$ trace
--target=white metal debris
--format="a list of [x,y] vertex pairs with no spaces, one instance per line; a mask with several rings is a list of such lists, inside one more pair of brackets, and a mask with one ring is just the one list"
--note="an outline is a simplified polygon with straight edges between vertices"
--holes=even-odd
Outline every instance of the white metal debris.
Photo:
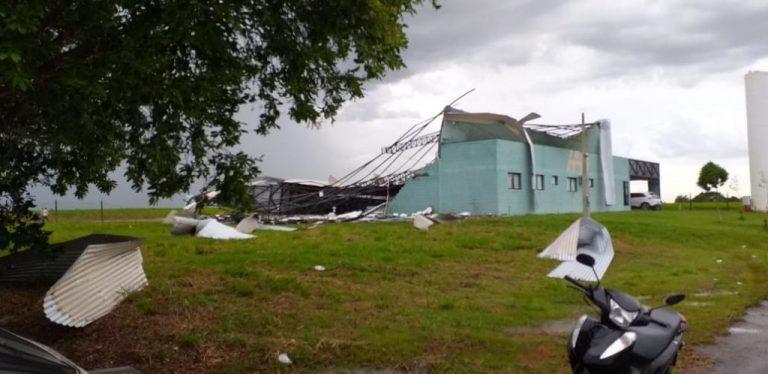
[[413,217],[413,223],[414,227],[422,231],[427,231],[435,222],[428,218],[420,214],[415,214]]
[[578,243],[581,219],[578,219],[574,222],[548,246],[543,251],[538,254],[538,257],[555,259],[563,261],[571,261],[575,260],[578,247]]
[[324,266],[320,265],[315,265],[314,267],[314,271],[315,270],[319,272],[322,272],[326,270],[326,268]]
[[141,239],[129,238],[123,241],[88,245],[79,257],[59,280],[46,293],[43,305],[46,316],[53,322],[72,327],[83,327],[112,311],[129,293],[138,291],[146,286],[148,282],[142,267],[143,261],[140,250]]
[[278,356],[278,361],[283,364],[287,365],[291,365],[292,363],[292,361],[286,353],[280,353]]
[[355,211],[351,211],[346,213],[336,215],[334,214],[332,218],[329,214],[329,220],[340,221],[352,220],[356,219],[362,215],[364,211],[359,210]]
[[252,215],[241,220],[235,228],[238,231],[247,234],[249,234],[255,230],[278,231],[290,232],[296,230],[296,228],[286,226],[272,225],[265,224],[256,219]]
[[[567,275],[577,279],[589,281],[597,281],[594,272],[596,272],[598,277],[602,278],[612,261],[614,254],[610,235],[605,227],[590,218],[578,219],[555,242],[560,241],[559,247],[553,247],[551,251],[552,255],[557,254],[566,259],[547,276],[554,278],[563,278]],[[577,262],[575,258],[578,253],[587,253],[595,259],[594,271],[590,268]],[[578,235],[576,242],[573,241],[573,229],[577,222]],[[549,247],[541,253],[539,257],[551,257],[546,252],[550,249]],[[573,259],[568,257],[573,253]],[[572,247],[575,243],[576,248]]]
[[255,237],[252,235],[243,233],[214,219],[206,219],[200,221],[197,225],[196,236],[205,238],[229,240],[230,239],[249,239]]
[[218,239],[249,239],[255,236],[237,230],[214,219],[198,219],[174,215],[173,212],[166,217],[164,222],[173,224],[172,234],[193,234],[199,237]]

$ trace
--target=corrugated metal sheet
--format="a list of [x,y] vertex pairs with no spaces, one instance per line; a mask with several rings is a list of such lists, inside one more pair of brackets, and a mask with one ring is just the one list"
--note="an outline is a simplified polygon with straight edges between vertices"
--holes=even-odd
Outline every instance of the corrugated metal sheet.
[[87,371],[81,368],[58,352],[49,347],[16,334],[4,329],[0,328],[0,372],[5,373],[58,373],[87,374]]
[[[585,253],[591,255],[595,260],[594,270],[601,279],[603,277],[613,259],[614,252],[610,235],[605,227],[590,219],[586,223],[587,227],[581,226],[581,231],[578,253]],[[549,277],[556,278],[563,278],[568,275],[576,279],[588,281],[597,281],[593,272],[590,268],[579,263],[575,260],[565,261],[548,274]]]
[[101,243],[110,243],[133,240],[137,238],[119,236],[94,234],[54,245],[43,251],[24,251],[0,257],[0,283],[32,283],[53,284],[71,267],[89,245]]
[[47,317],[53,322],[72,327],[82,327],[109,313],[130,293],[144,288],[148,282],[142,266],[143,259],[140,251],[141,239],[126,237],[116,237],[119,241],[88,245],[82,253],[66,272],[48,291],[44,299],[44,310]]
[[581,219],[577,219],[554,241],[546,248],[538,254],[538,257],[555,259],[563,261],[570,261],[575,260],[581,223]]

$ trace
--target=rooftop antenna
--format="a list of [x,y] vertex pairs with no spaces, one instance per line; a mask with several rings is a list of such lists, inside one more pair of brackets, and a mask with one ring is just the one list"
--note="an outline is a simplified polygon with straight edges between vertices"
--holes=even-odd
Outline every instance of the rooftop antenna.
[[590,217],[589,196],[588,162],[586,130],[587,130],[584,113],[582,111],[581,118],[581,129],[582,127],[581,135],[582,169],[582,205],[583,203],[582,212],[582,218],[586,219]]

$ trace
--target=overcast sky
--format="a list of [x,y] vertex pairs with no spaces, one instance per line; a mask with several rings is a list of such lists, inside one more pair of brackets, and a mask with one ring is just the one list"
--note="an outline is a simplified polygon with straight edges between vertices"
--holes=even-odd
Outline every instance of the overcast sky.
[[[532,111],[541,114],[540,123],[574,123],[584,111],[588,121],[605,118],[612,120],[614,154],[660,162],[663,199],[672,200],[676,195],[700,192],[695,184],[699,168],[709,159],[720,164],[739,179],[740,194],[749,194],[749,184],[743,75],[750,70],[768,70],[768,1],[583,1],[445,0],[439,11],[424,6],[416,16],[407,18],[410,46],[404,54],[407,69],[389,74],[384,80],[367,84],[366,98],[346,104],[334,123],[315,130],[282,119],[282,129],[266,137],[250,134],[243,139],[243,148],[253,155],[264,155],[263,174],[285,178],[327,179],[329,175],[340,176],[374,156],[412,124],[441,110],[443,106],[470,88],[477,90],[455,105],[466,111],[503,113],[518,118]],[[122,187],[106,198],[109,206],[147,206],[147,199]],[[101,196],[93,194],[83,201],[59,199],[64,206],[96,207]],[[259,114],[245,107],[237,117],[254,128]],[[50,195],[40,192],[40,206],[50,204]],[[164,206],[178,204],[178,200],[162,202]]]

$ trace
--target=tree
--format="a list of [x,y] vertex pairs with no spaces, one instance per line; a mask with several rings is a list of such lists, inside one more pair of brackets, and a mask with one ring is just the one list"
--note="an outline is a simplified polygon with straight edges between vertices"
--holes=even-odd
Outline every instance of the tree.
[[[285,111],[294,121],[314,125],[333,119],[343,102],[363,96],[363,83],[383,76],[388,71],[405,67],[400,53],[407,45],[403,19],[425,0],[398,0],[384,1],[236,0],[223,2],[114,0],[110,1],[32,0],[0,3],[0,247],[18,248],[44,244],[44,237],[32,211],[33,201],[26,191],[34,184],[49,186],[54,193],[63,194],[72,187],[77,197],[83,197],[91,185],[106,193],[116,186],[108,174],[123,164],[134,191],[146,187],[151,203],[187,189],[199,178],[221,191],[221,200],[251,203],[245,184],[259,173],[255,159],[233,150],[246,130],[264,134],[278,128],[277,120]],[[258,124],[240,123],[232,117],[245,104],[261,112]]]
[[[708,192],[713,189],[716,191],[718,196],[722,196],[717,190],[728,180],[728,172],[720,166],[710,161],[704,165],[700,171],[699,177],[697,183],[698,186]],[[719,209],[719,197],[716,200],[716,207],[719,219],[722,223],[722,216]]]
[[720,166],[710,161],[704,165],[700,171],[699,177],[697,183],[698,186],[708,192],[713,189],[717,190],[728,180],[728,172]]

